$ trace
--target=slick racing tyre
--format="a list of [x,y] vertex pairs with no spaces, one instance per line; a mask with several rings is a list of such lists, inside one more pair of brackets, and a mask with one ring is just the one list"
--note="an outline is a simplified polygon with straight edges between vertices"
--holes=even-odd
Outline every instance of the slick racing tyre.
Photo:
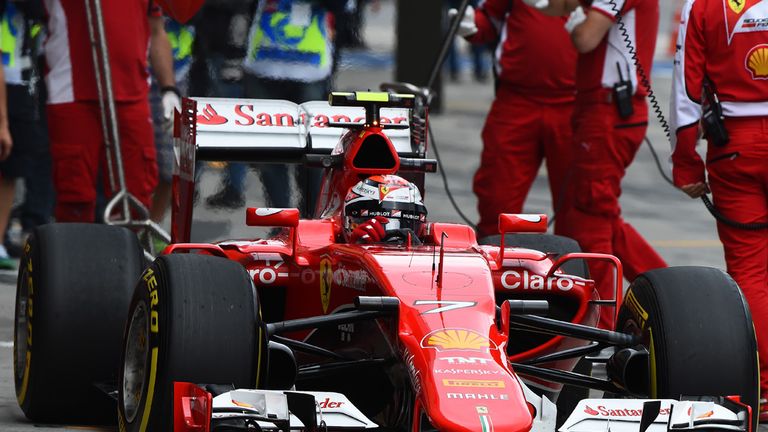
[[759,375],[755,334],[749,309],[739,287],[730,276],[718,269],[702,267],[674,267],[649,271],[640,275],[629,287],[619,313],[616,330],[641,336],[642,343],[649,352],[650,363],[648,397],[678,399],[682,396],[717,396],[740,395],[743,401],[751,406],[755,415],[758,411]]
[[[506,234],[505,241],[505,246],[531,249],[553,254],[555,258],[568,253],[583,252],[575,240],[567,237],[548,234]],[[557,426],[561,426],[575,408],[579,401],[589,396],[589,390],[581,387],[565,385],[556,397],[550,394],[549,398],[555,397],[557,408]],[[582,260],[574,260],[565,263],[562,268],[565,273],[585,278],[590,278],[586,262]],[[576,365],[573,371],[585,375],[590,375],[592,370],[592,362],[582,359]],[[479,244],[500,245],[501,235],[495,235],[480,239]],[[530,338],[530,334],[523,336]]]
[[118,386],[118,419],[120,431],[173,431],[173,382],[180,381],[202,384],[217,384],[230,385],[236,388],[258,388],[263,385],[266,370],[267,352],[266,328],[260,318],[258,297],[253,282],[240,264],[223,258],[196,254],[173,254],[159,257],[141,276],[130,305],[124,339]]
[[28,238],[20,264],[16,297],[14,351],[14,374],[17,399],[22,410],[29,419],[42,422],[115,423],[115,402],[96,385],[115,383],[117,376],[123,331],[133,289],[142,269],[143,253],[134,233],[124,228],[92,224],[52,224],[39,227]]

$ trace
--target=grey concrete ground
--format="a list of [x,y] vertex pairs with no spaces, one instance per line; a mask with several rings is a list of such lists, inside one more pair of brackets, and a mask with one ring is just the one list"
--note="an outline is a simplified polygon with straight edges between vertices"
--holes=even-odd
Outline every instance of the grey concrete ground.
[[[715,231],[714,222],[700,202],[688,199],[665,183],[660,176],[648,149],[644,146],[639,152],[624,181],[621,201],[625,217],[657,248],[670,265],[703,265],[723,267],[722,250]],[[448,83],[445,88],[445,112],[431,117],[433,128],[451,190],[459,205],[471,220],[476,221],[476,201],[471,189],[471,178],[478,165],[481,145],[479,136],[485,116],[493,97],[492,83],[474,83],[468,70],[461,83]],[[340,68],[336,87],[340,90],[376,89],[380,82],[392,80],[391,57],[394,35],[392,28],[394,10],[390,1],[382,1],[382,9],[368,14],[365,36],[369,51],[345,56],[346,60]],[[0,275],[0,431],[11,432],[49,429],[27,424],[16,404],[12,375],[11,348],[15,274]],[[193,231],[196,240],[209,240],[227,237],[251,237],[255,233],[244,225],[244,212],[228,213],[212,211],[200,206]],[[460,222],[460,218],[449,203],[440,178],[436,173],[428,178],[426,199],[432,220]],[[546,171],[542,168],[531,190],[525,210],[534,213],[550,213],[551,209],[546,182]],[[668,107],[670,76],[668,64],[661,59],[654,72],[655,87],[663,109]],[[665,170],[669,148],[664,135],[657,123],[652,121],[648,136],[661,156]],[[256,206],[264,202],[256,174],[248,174],[248,204]],[[210,167],[203,177],[202,198],[218,189],[218,170]],[[671,21],[672,2],[662,2],[662,37]],[[76,430],[69,427],[58,430]]]

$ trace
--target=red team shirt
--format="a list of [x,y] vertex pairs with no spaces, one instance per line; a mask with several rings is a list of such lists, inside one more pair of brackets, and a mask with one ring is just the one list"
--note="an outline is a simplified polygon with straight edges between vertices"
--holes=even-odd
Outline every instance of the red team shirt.
[[468,39],[473,43],[494,43],[499,41],[495,51],[496,69],[500,85],[511,87],[515,91],[537,101],[549,103],[573,102],[575,90],[574,72],[576,63],[576,55],[564,26],[565,20],[560,17],[549,17],[524,4],[521,0],[486,0],[478,10],[475,22],[479,31]]
[[[683,9],[676,56],[672,100],[673,154],[676,178],[680,185],[703,181],[702,173],[695,150],[699,135],[697,126],[701,115],[702,82],[705,76],[714,84],[726,117],[768,116],[768,30],[768,1],[752,0],[688,0]],[[691,170],[685,170],[691,163],[695,163]]]
[[[639,78],[633,57],[629,51],[625,38],[618,24],[614,24],[597,47],[589,53],[579,55],[576,78],[576,86],[580,94],[587,94],[603,89],[611,89],[620,80],[619,69],[624,80],[631,79],[636,96],[644,96],[648,93]],[[647,77],[650,78],[658,28],[659,8],[657,0],[595,0],[584,5],[586,13],[589,9],[602,13],[615,22],[617,15],[621,15],[621,19],[637,58]]]
[[[49,104],[94,101],[98,99],[84,0],[44,0],[48,15],[49,34],[44,47],[48,70],[46,76],[49,92]],[[108,0],[101,3],[112,75],[112,81],[115,100],[119,102],[139,101],[148,97],[148,72],[147,61],[150,30],[147,14],[158,15],[159,11],[152,7],[150,0]]]

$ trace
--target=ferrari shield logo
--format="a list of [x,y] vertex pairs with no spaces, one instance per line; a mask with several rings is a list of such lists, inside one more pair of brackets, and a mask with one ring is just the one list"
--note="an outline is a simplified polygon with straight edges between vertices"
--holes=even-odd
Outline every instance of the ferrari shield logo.
[[329,258],[325,257],[320,260],[320,282],[321,300],[323,311],[326,314],[330,303],[330,299],[333,276],[333,272],[331,262]]
[[744,8],[746,1],[747,0],[726,0],[728,4],[728,5],[733,12],[737,14],[741,13]]

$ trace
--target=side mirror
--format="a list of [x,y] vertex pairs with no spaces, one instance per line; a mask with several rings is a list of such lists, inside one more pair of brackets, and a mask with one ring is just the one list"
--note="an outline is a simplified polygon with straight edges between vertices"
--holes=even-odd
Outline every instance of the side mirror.
[[542,214],[500,214],[498,224],[499,232],[503,235],[507,233],[545,233],[547,230],[547,225],[548,219],[546,215]]
[[508,214],[504,213],[499,215],[499,219],[498,226],[501,237],[497,262],[499,268],[503,266],[505,249],[505,234],[510,232],[515,233],[545,233],[547,230],[547,216],[543,214]]
[[299,210],[295,208],[247,208],[246,213],[246,226],[273,227],[285,227],[294,228],[298,226],[299,220]]

